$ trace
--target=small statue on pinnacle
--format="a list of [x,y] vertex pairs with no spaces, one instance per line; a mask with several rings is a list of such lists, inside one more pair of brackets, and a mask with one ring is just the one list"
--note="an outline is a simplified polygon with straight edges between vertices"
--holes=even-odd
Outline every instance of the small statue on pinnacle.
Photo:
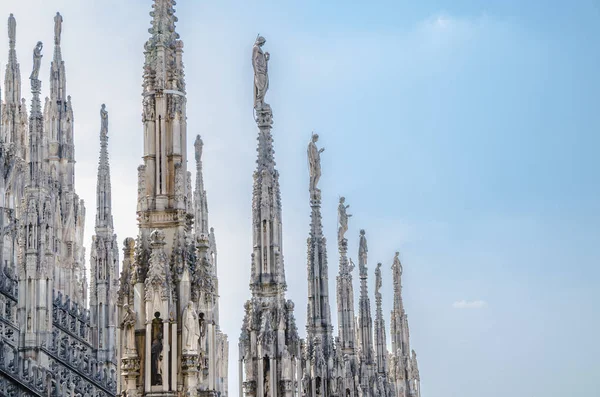
[[39,72],[40,71],[42,54],[43,44],[41,41],[38,41],[33,51],[33,70],[30,76],[31,81],[32,80],[38,80]]
[[263,52],[262,47],[266,41],[265,37],[258,36],[253,47],[252,61],[254,72],[254,109],[258,111],[269,108],[269,105],[264,102],[265,95],[269,87],[268,68],[268,62],[270,58],[270,54],[267,52]]

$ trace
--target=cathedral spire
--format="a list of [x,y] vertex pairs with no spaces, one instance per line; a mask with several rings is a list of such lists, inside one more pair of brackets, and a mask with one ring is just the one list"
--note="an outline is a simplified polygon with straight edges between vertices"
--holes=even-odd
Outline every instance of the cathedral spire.
[[203,235],[207,237],[209,233],[208,222],[208,215],[206,191],[204,189],[204,185],[202,167],[202,160],[203,142],[199,134],[197,136],[194,145],[195,149],[196,171],[196,177],[194,198],[195,220],[195,231],[197,236]]
[[254,46],[252,59],[255,73],[255,120],[259,128],[257,154],[257,167],[254,173],[253,204],[253,244],[254,248],[251,281],[251,286],[254,293],[259,294],[270,294],[274,292],[281,293],[287,288],[281,247],[282,237],[281,197],[279,183],[279,174],[275,167],[273,140],[271,129],[273,124],[271,107],[263,101],[268,87],[268,61],[270,57],[268,52],[263,53],[262,47],[266,41],[263,37],[259,36]]
[[5,99],[2,111],[2,117],[0,129],[3,142],[11,142],[15,144],[16,152],[22,159],[25,159],[27,140],[27,114],[25,104],[21,94],[22,87],[21,80],[20,66],[17,60],[15,45],[16,45],[16,19],[11,13],[8,19],[9,48],[8,61],[6,66],[5,79]]
[[314,339],[318,337],[321,341],[321,345],[326,359],[333,353],[332,329],[330,308],[326,240],[323,234],[321,211],[321,190],[316,187],[321,174],[320,154],[324,151],[324,148],[317,148],[318,135],[313,133],[307,150],[309,167],[310,182],[309,186],[311,213],[311,219],[309,236],[307,242],[308,297],[307,314],[307,342],[311,351]]
[[367,279],[368,279],[367,266],[367,252],[368,254],[367,242],[364,230],[361,230],[359,244],[359,265],[360,287],[358,333],[361,346],[361,360],[368,365],[374,363],[373,354],[373,327],[371,314],[370,301],[368,294]]
[[31,110],[29,120],[29,172],[28,181],[31,186],[39,186],[44,183],[46,179],[43,174],[44,170],[44,129],[40,98],[41,88],[42,83],[39,79],[39,72],[41,64],[42,52],[43,46],[42,42],[38,42],[33,52],[33,69],[30,77],[32,97],[31,104]]
[[113,230],[112,204],[111,197],[111,187],[110,170],[108,152],[108,113],[103,103],[100,112],[101,119],[100,142],[100,152],[98,169],[96,198],[97,204],[96,225],[95,223],[96,231],[103,229]]
[[353,215],[346,213],[349,206],[345,202],[345,198],[340,196],[338,210],[338,248],[340,256],[339,265],[339,270],[337,278],[337,297],[339,332],[339,337],[341,348],[345,354],[354,355],[356,346],[354,299],[352,273],[354,265],[347,255],[348,245],[348,241],[345,237],[348,227],[348,220]]
[[385,327],[385,321],[383,317],[382,302],[382,295],[380,291],[382,284],[381,263],[378,263],[375,272],[376,279],[375,288],[376,309],[375,330],[375,338],[376,356],[377,372],[385,376],[387,372],[387,345]]

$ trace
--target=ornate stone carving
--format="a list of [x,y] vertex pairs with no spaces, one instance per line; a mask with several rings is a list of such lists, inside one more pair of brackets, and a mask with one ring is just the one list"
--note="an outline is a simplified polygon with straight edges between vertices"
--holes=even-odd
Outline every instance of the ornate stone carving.
[[56,46],[60,45],[62,26],[63,19],[59,12],[57,12],[55,17],[54,18],[54,24],[55,22],[54,31],[54,42]]
[[348,229],[348,219],[353,215],[347,214],[347,210],[351,205],[345,205],[345,197],[340,197],[339,201],[338,210],[338,222],[339,226],[338,231],[338,244],[342,244],[345,238],[345,234]]
[[198,354],[198,342],[200,338],[200,328],[198,315],[194,307],[193,302],[189,301],[183,312],[182,342],[183,346],[182,353],[193,354]]

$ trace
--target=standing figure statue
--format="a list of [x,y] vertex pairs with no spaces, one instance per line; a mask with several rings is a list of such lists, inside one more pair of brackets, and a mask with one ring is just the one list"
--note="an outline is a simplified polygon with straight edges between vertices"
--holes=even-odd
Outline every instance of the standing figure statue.
[[361,231],[360,229],[359,251],[359,270],[361,275],[366,275],[367,271],[366,267],[367,261],[367,254],[368,250],[367,246],[367,242],[364,229],[362,229]]
[[392,266],[393,275],[394,283],[398,282],[399,284],[402,274],[403,270],[399,257],[399,252],[396,252],[394,258]]
[[39,40],[35,47],[33,53],[33,70],[30,76],[31,81],[32,80],[38,80],[38,79],[41,63],[43,45],[44,44],[40,41]]
[[259,110],[269,106],[264,101],[265,95],[269,87],[268,68],[268,62],[270,58],[270,54],[267,52],[263,53],[262,47],[266,41],[265,37],[258,36],[253,47],[252,61],[254,72],[254,109]]
[[11,13],[8,20],[8,27],[9,43],[14,44],[16,41],[16,19],[15,19],[13,14]]
[[184,345],[182,350],[191,354],[194,354],[198,352],[198,342],[200,338],[200,333],[198,317],[193,305],[193,302],[189,301],[184,311],[183,316],[183,321],[182,340]]
[[128,304],[123,305],[124,314],[122,323],[122,327],[125,332],[125,349],[124,349],[126,353],[135,353],[135,333],[136,313],[132,310]]
[[162,352],[163,348],[162,337],[162,333],[158,332],[152,342],[151,349],[151,385],[162,385]]
[[340,245],[345,238],[345,234],[348,229],[348,218],[352,216],[351,214],[347,214],[347,210],[349,207],[349,205],[345,205],[345,197],[340,197],[339,201],[338,212],[338,221],[339,225],[338,234],[338,240]]
[[101,118],[101,131],[103,131],[107,132],[108,130],[108,113],[106,110],[106,105],[102,103],[100,112]]
[[375,271],[376,279],[375,292],[376,296],[379,295],[380,295],[380,290],[382,286],[382,279],[381,268],[382,264],[380,263],[378,263]]
[[61,34],[62,30],[62,25],[63,19],[59,12],[57,12],[55,17],[54,18],[55,25],[54,30],[55,38],[54,36],[54,41],[55,45],[60,45]]
[[316,187],[320,178],[321,174],[320,154],[325,150],[324,148],[318,149],[316,143],[319,137],[318,134],[313,134],[307,150],[308,154],[309,167],[310,183],[309,191],[314,193],[320,190]]

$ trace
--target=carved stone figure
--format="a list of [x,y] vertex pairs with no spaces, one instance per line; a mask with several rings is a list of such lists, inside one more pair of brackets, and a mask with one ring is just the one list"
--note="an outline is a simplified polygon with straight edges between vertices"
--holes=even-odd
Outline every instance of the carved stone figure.
[[314,193],[320,190],[316,187],[321,176],[321,172],[320,155],[325,149],[324,148],[318,149],[316,143],[319,137],[318,134],[313,134],[307,150],[308,154],[309,169],[310,181],[309,190]]
[[394,279],[396,282],[396,278],[399,282],[401,276],[402,276],[403,269],[399,258],[399,252],[396,252],[394,258],[392,266],[393,274],[394,272]]
[[162,337],[162,333],[157,333],[157,334],[152,342],[151,349],[151,385],[162,385],[162,354],[163,346]]
[[136,313],[130,307],[127,303],[123,305],[124,314],[122,323],[122,327],[125,332],[125,353],[135,352],[135,333]]
[[41,66],[41,62],[43,45],[44,44],[40,41],[39,40],[35,47],[33,53],[33,70],[30,76],[31,81],[32,80],[38,80],[39,72]]
[[382,286],[382,281],[381,268],[382,264],[380,263],[378,263],[375,271],[376,279],[375,291],[376,295],[380,295],[380,290]]
[[338,210],[338,221],[339,225],[338,234],[338,240],[340,244],[345,238],[345,234],[348,229],[348,218],[353,215],[347,213],[347,209],[348,209],[350,205],[345,205],[345,197],[340,197],[339,201]]
[[60,45],[61,36],[62,26],[63,19],[59,12],[57,12],[55,17],[54,18],[55,25],[54,28],[54,32],[55,36],[54,39],[55,45]]
[[8,28],[9,42],[11,43],[15,43],[16,41],[16,20],[13,15],[12,13],[11,13],[8,20]]
[[360,230],[359,249],[359,269],[361,274],[366,273],[367,255],[368,251],[367,242],[364,230]]
[[355,266],[355,265],[351,258],[349,258],[348,272],[350,273],[354,270]]
[[183,327],[182,332],[183,352],[188,352],[189,354],[193,354],[198,352],[198,342],[200,338],[199,320],[195,309],[194,308],[193,302],[190,301],[184,310],[183,315]]
[[106,105],[102,103],[100,112],[101,118],[101,131],[108,131],[108,113],[106,110]]
[[265,96],[269,86],[268,69],[268,62],[270,58],[270,54],[267,52],[263,53],[262,47],[266,41],[264,37],[258,36],[253,47],[252,61],[254,72],[254,108],[257,110],[261,110],[268,106],[264,101]]

